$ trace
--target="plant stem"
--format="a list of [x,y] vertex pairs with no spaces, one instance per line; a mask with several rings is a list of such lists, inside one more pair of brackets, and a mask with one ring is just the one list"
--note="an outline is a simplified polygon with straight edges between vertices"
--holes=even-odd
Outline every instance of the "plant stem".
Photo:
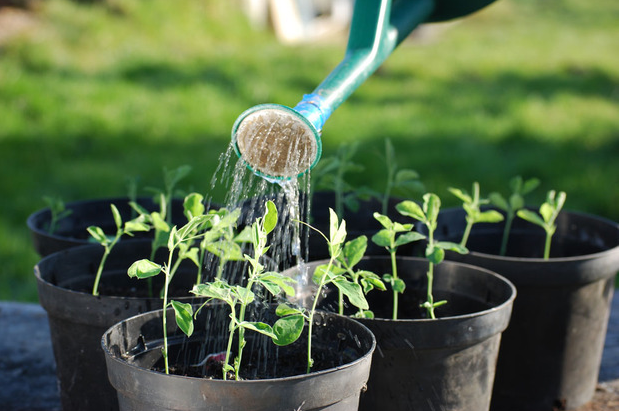
[[99,294],[98,288],[104,265],[110,252],[110,248],[106,246],[104,250],[104,253],[100,262],[96,275],[92,291],[93,296],[98,296]]
[[343,315],[344,311],[343,307],[344,301],[343,297],[343,293],[338,289],[338,294],[339,308],[338,313],[339,315]]
[[473,225],[473,220],[468,217],[466,218],[467,224],[460,243],[461,246],[465,247]]
[[546,234],[545,246],[544,251],[544,259],[549,259],[550,253],[551,244],[552,238],[552,233],[549,231],[547,231]]
[[234,304],[230,304],[231,310],[229,327],[229,334],[223,370],[223,381],[227,380],[227,366],[229,365],[230,355],[233,343],[234,333],[236,329]]
[[[396,252],[393,247],[390,251],[392,270],[392,276],[394,283],[398,279],[396,259]],[[399,292],[397,290],[393,290],[393,310],[392,319],[397,320],[399,308],[398,309],[399,301],[399,295],[398,297]]]
[[171,279],[171,275],[169,273],[169,268],[172,262],[172,251],[170,251],[168,258],[168,263],[163,271],[165,276],[165,283],[163,293],[163,316],[162,320],[163,332],[163,344],[162,354],[164,358],[165,369],[165,373],[169,375],[168,352],[167,329],[167,318],[168,292],[169,284]]
[[512,210],[511,212],[507,212],[506,215],[505,225],[503,233],[501,246],[500,253],[501,256],[505,256],[506,254],[507,245],[511,228],[512,223],[514,219],[514,213]]
[[434,312],[433,288],[433,270],[434,264],[430,262],[429,265],[427,275],[428,284],[427,287],[427,300],[429,304],[428,311],[432,319],[436,319]]
[[321,291],[325,284],[325,280],[329,271],[330,271],[335,257],[331,257],[328,265],[324,272],[324,274],[321,278],[318,287],[318,291],[314,299],[311,310],[309,314],[308,323],[308,337],[307,360],[307,368],[306,373],[310,373],[311,368],[313,364],[311,353],[312,342],[313,320],[314,314],[316,310],[319,295]]

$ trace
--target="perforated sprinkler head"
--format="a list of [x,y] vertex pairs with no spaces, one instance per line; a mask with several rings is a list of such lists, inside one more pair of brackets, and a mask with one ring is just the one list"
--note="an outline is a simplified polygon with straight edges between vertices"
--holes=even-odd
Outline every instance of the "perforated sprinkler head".
[[[310,121],[314,117],[303,108],[306,103],[302,102],[293,109],[282,105],[274,104],[265,104],[252,107],[241,114],[235,122],[232,132],[232,141],[237,154],[254,173],[268,179],[283,180],[295,178],[304,174],[314,166],[320,158],[322,150],[322,145],[320,137],[320,129],[324,123],[321,118],[317,119],[318,123]],[[317,110],[314,106],[311,111]]]

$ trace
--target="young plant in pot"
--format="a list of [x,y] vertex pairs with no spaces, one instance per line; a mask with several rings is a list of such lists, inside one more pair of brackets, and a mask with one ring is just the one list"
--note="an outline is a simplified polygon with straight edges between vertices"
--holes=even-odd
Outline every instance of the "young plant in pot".
[[[439,198],[433,194],[425,194],[423,206],[408,200],[397,204],[398,212],[428,226],[426,258],[396,256],[398,246],[424,238],[420,233],[411,231],[414,225],[397,223],[376,212],[376,217],[384,228],[372,238],[381,246],[387,248],[388,256],[368,256],[361,258],[363,247],[352,247],[357,251],[342,254],[342,271],[349,271],[347,267],[354,266],[353,271],[380,273],[393,292],[371,292],[366,297],[373,315],[358,315],[358,309],[346,312],[355,316],[375,334],[378,347],[373,359],[368,388],[361,398],[360,410],[388,409],[393,410],[435,410],[440,409],[489,410],[490,400],[500,338],[509,321],[515,290],[509,281],[485,269],[442,260],[445,249],[466,251],[456,243],[435,241],[433,234],[440,205]],[[338,305],[337,293],[333,292],[324,298],[320,307],[336,310]],[[324,260],[307,263],[310,274],[325,264]],[[286,273],[292,276],[299,268]]]
[[[492,411],[514,410],[575,409],[590,401],[595,392],[614,287],[614,279],[619,267],[619,224],[593,215],[562,210],[566,196],[561,192],[549,191],[546,200],[538,209],[525,208],[523,196],[538,184],[535,179],[527,180],[517,177],[510,181],[511,193],[505,196],[493,192],[489,197],[493,205],[506,216],[502,223],[481,223],[473,226],[466,246],[472,251],[465,256],[449,252],[447,258],[489,269],[507,278],[514,283],[518,291],[509,328],[503,333],[492,402]],[[455,208],[442,211],[439,216],[437,231],[442,239],[458,242],[465,230],[465,210]]]
[[[121,214],[115,206],[110,206],[117,231],[113,238],[107,237],[99,227],[89,227],[89,231],[101,243],[75,247],[54,253],[42,259],[34,268],[40,302],[48,316],[63,410],[118,410],[118,405],[115,391],[107,381],[104,356],[100,344],[101,335],[112,325],[125,318],[162,307],[162,300],[159,293],[163,286],[161,279],[155,279],[150,287],[126,276],[127,269],[138,258],[152,258],[156,261],[164,261],[168,258],[166,250],[160,249],[153,255],[153,250],[157,243],[148,239],[128,241],[118,241],[122,236],[153,228],[153,222],[146,215],[140,215],[128,221],[123,221]],[[173,293],[188,303],[196,298],[187,292],[196,283],[198,272],[193,256],[200,254],[196,251],[187,250],[175,272]],[[209,222],[225,220],[228,210],[221,210],[217,212],[211,211],[206,215]],[[229,263],[226,270],[235,271],[242,262]],[[211,224],[204,229],[210,233],[217,225]],[[214,273],[217,269],[217,260],[209,267]],[[193,202],[186,202],[187,209]],[[191,194],[187,199],[196,197]],[[227,220],[232,226],[234,221]]]
[[[267,237],[276,224],[277,214],[274,204],[267,201],[266,212],[252,224],[251,235],[253,254],[244,257],[250,265],[246,276],[234,285],[224,277],[193,286],[192,293],[209,300],[200,306],[174,305],[168,311],[160,310],[133,317],[111,327],[104,335],[102,342],[106,357],[110,381],[117,391],[121,410],[296,410],[356,410],[361,392],[368,377],[375,339],[367,328],[350,319],[317,311],[315,304],[308,310],[281,301],[279,305],[266,303],[265,294],[282,298],[281,293],[294,294],[294,279],[266,269],[258,259],[268,250]],[[144,278],[166,271],[172,262],[162,265],[147,261],[137,261],[130,272]],[[327,270],[317,278],[320,284],[335,280]],[[181,236],[175,234],[176,239],[170,243],[173,248],[182,242]]]
[[[31,214],[28,218],[26,223],[31,234],[34,248],[41,257],[72,247],[89,244],[91,240],[86,229],[91,226],[101,227],[105,233],[112,233],[115,229],[115,223],[109,212],[110,206],[114,203],[124,220],[131,220],[135,215],[135,210],[129,203],[134,202],[150,212],[158,210],[169,224],[173,221],[180,224],[183,220],[183,199],[174,197],[178,183],[189,174],[191,168],[185,165],[171,170],[164,170],[164,190],[149,190],[155,192],[154,197],[137,197],[133,189],[127,197],[90,199],[65,203],[60,198],[44,197],[47,206]],[[122,237],[126,239],[131,237]]]
[[[399,167],[393,145],[390,140],[386,138],[384,155],[380,156],[385,165],[384,189],[380,192],[366,187],[355,187],[346,180],[345,175],[350,172],[359,172],[363,170],[363,166],[351,161],[358,148],[358,143],[342,145],[335,156],[326,158],[319,163],[316,170],[312,172],[313,184],[319,190],[311,193],[311,214],[307,220],[313,227],[325,233],[329,228],[329,208],[334,209],[339,218],[349,221],[355,221],[355,225],[349,227],[349,236],[355,237],[364,235],[368,237],[381,228],[372,214],[377,210],[395,220],[401,217],[394,206],[402,200],[397,195],[410,196],[424,191],[423,185],[419,179],[419,175],[415,170]],[[310,230],[309,237],[309,260],[325,259],[330,256],[322,238],[316,231]],[[368,254],[384,254],[384,249],[370,242],[368,246]],[[407,254],[413,254],[415,251],[408,249]]]

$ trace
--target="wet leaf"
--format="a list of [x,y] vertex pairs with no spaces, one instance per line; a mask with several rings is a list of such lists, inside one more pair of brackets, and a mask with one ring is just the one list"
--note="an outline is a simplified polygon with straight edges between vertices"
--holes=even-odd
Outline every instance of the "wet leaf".
[[193,309],[190,303],[183,303],[172,300],[170,303],[174,310],[176,322],[178,326],[185,335],[191,336],[194,330],[193,317]]
[[158,275],[162,270],[162,266],[147,259],[142,259],[135,262],[129,267],[128,272],[129,277],[141,279],[152,277]]
[[288,345],[296,341],[302,333],[305,323],[305,319],[303,315],[299,314],[294,314],[279,319],[275,322],[272,329],[275,336],[272,341],[279,346],[283,346]]

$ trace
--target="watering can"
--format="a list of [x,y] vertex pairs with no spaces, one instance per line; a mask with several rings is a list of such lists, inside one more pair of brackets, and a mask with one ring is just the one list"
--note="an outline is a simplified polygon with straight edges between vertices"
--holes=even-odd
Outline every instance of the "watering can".
[[254,173],[271,180],[285,180],[301,176],[312,168],[319,160],[322,152],[321,131],[327,119],[386,59],[403,40],[421,23],[445,21],[469,14],[486,6],[495,0],[356,0],[354,7],[345,57],[312,93],[308,94],[293,108],[277,104],[263,104],[252,107],[241,114],[234,123],[232,131],[232,140],[236,153]]

